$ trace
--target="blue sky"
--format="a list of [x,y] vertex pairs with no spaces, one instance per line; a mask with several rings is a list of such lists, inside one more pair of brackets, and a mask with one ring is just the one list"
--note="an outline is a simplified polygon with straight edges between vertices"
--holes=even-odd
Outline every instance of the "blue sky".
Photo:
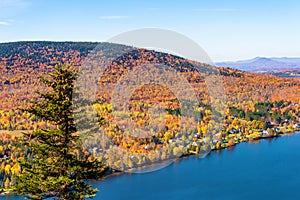
[[272,0],[195,0],[153,0],[149,1],[103,0],[31,0],[0,0],[0,42],[32,40],[73,41],[105,41],[113,36],[123,32],[141,28],[151,27],[169,29],[183,34],[194,40],[206,51],[213,61],[234,60],[253,58],[257,56],[276,57],[300,57],[300,0],[284,0],[280,1]]

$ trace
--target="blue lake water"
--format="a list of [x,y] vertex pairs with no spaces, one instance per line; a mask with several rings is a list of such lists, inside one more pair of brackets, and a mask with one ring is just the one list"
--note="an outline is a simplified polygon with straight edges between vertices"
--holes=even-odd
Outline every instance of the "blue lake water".
[[[184,158],[177,162],[167,167],[155,172],[139,174],[126,174],[109,177],[102,181],[93,183],[100,191],[94,199],[99,200],[104,200],[135,199],[139,200],[168,199],[174,200],[191,199],[226,200],[243,199],[300,199],[300,193],[299,189],[300,183],[300,132],[292,135],[282,137],[269,140],[262,140],[257,143],[243,143],[236,146],[232,149],[226,149],[219,152],[212,152],[207,157],[200,159],[194,156]],[[19,199],[15,196],[8,199],[14,200]]]
[[145,199],[149,200],[158,199],[210,199],[223,200],[244,199],[300,199],[300,193],[299,189],[300,183],[300,133],[269,140],[262,140],[257,143],[243,143],[238,145],[231,150],[227,149],[219,152],[213,152],[203,159],[193,157],[185,158],[161,170],[155,172],[143,174],[126,174],[109,178],[101,182],[95,184],[101,190],[96,199],[110,200],[111,199]]

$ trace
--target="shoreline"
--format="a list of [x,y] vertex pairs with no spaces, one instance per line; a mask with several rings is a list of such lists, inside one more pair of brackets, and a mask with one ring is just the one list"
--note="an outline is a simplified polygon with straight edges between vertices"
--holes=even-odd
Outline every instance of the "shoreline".
[[[264,137],[260,137],[256,139],[238,142],[231,146],[222,147],[218,149],[214,148],[211,149],[208,153],[202,154],[202,156],[206,154],[206,156],[210,154],[211,152],[216,151],[221,151],[235,146],[241,143],[245,143],[253,141],[258,141],[268,139],[272,139],[286,136],[298,133],[300,132],[300,130],[298,130],[291,132],[287,132],[275,135]],[[135,172],[127,172],[108,168],[106,172],[104,172],[103,177],[102,177],[99,179],[90,179],[89,181],[95,182],[104,181],[104,180],[115,176],[119,176],[125,174],[132,174]],[[187,158],[191,156],[197,156],[201,157],[201,153],[195,153],[190,152],[182,155],[178,158],[173,160],[175,161],[174,162],[182,160],[183,158]],[[9,189],[0,189],[0,197],[3,196],[18,195],[16,194],[15,194],[13,190]]]
[[14,192],[10,189],[1,189],[0,192],[0,197],[3,196],[15,195],[14,194]]
[[[238,145],[239,144],[244,143],[271,139],[278,138],[294,134],[300,132],[300,130],[296,130],[292,132],[287,132],[275,135],[268,136],[264,137],[260,137],[256,139],[252,140],[243,141],[233,144],[235,145],[230,146],[222,147],[218,149],[214,148],[211,149],[208,153],[202,154],[202,156],[206,154],[206,156],[215,151],[221,151]],[[104,175],[101,179],[97,180],[93,179],[93,181],[103,181],[108,178],[114,177],[115,176],[119,176],[125,174],[134,174],[134,172],[129,172],[121,171],[117,170],[109,169],[111,172],[106,175]],[[179,158],[173,160],[175,161],[179,161],[183,159],[183,158],[187,158],[191,156],[200,156],[201,158],[201,153],[190,153],[192,152],[181,155]]]

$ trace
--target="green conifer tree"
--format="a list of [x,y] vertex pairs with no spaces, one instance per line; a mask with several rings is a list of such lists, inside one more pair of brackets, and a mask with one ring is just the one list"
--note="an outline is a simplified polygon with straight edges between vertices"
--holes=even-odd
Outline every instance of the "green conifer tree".
[[51,123],[53,127],[46,129],[38,129],[29,134],[24,134],[24,143],[32,152],[31,156],[27,157],[24,161],[20,162],[22,172],[17,178],[17,182],[15,189],[17,193],[31,199],[43,199],[51,197],[57,199],[84,199],[94,197],[97,191],[86,181],[90,178],[97,178],[104,172],[105,166],[100,162],[83,153],[79,153],[81,148],[81,136],[77,133],[74,121],[72,97],[73,97],[74,82],[78,75],[77,71],[68,66],[56,66],[54,72],[50,74],[50,78],[41,78],[42,82],[50,88],[45,92],[38,92],[40,97],[34,101],[30,107],[25,110],[40,119]]

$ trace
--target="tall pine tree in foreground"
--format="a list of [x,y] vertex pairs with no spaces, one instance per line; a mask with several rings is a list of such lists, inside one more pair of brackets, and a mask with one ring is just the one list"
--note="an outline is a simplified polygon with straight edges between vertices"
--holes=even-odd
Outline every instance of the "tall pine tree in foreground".
[[72,102],[74,83],[77,77],[78,73],[69,67],[61,66],[56,66],[54,72],[50,74],[50,79],[42,78],[41,81],[49,87],[49,91],[45,92],[38,92],[40,98],[33,103],[30,107],[25,110],[40,119],[52,123],[55,128],[45,129],[38,129],[29,134],[25,134],[24,139],[26,146],[33,152],[30,156],[20,163],[22,168],[22,174],[18,176],[15,190],[19,194],[32,199],[43,199],[53,197],[56,199],[82,199],[94,197],[98,189],[93,189],[91,185],[87,183],[88,178],[97,178],[105,168],[100,162],[80,153],[80,137],[76,130],[72,108]]

